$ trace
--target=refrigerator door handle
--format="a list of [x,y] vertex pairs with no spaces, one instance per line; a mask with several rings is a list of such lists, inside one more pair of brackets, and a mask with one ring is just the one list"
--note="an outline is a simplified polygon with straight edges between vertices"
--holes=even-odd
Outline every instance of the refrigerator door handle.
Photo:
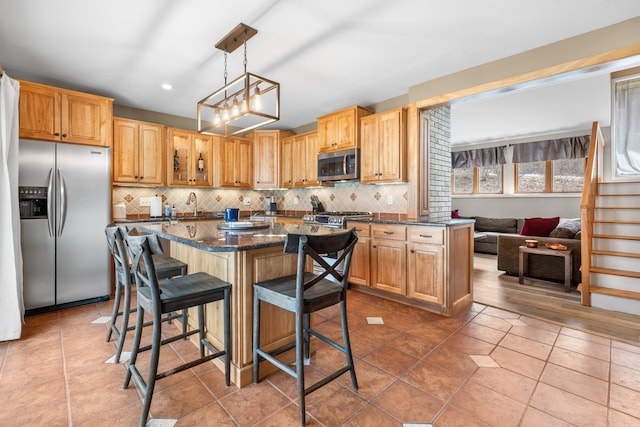
[[67,205],[66,207],[67,202],[66,197],[66,185],[62,173],[60,169],[58,169],[58,180],[60,192],[60,216],[58,234],[58,238],[62,235],[64,227],[66,221]]
[[52,167],[49,172],[47,182],[48,180],[47,191],[47,217],[49,236],[54,238],[53,233],[54,225],[53,223],[54,219],[53,210],[54,190],[53,185],[54,175]]

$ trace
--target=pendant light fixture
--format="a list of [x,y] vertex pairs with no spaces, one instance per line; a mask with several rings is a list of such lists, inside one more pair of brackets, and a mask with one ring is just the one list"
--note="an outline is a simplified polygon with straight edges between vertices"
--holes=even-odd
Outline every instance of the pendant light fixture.
[[[256,34],[257,30],[241,23],[214,46],[224,52],[224,86],[218,89],[200,101],[197,106],[197,120],[198,132],[222,135],[226,136],[237,135],[279,120],[280,84],[255,74],[247,72],[247,41]],[[240,46],[244,46],[244,74],[227,83],[227,56]]]

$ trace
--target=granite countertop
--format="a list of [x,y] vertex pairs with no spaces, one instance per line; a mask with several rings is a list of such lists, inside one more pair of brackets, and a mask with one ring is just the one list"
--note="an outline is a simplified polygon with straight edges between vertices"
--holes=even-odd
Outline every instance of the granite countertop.
[[447,227],[466,224],[472,224],[476,221],[472,219],[452,219],[444,221],[433,222],[425,221],[397,220],[368,219],[364,218],[360,218],[358,219],[348,219],[347,222],[355,222],[375,224],[388,224],[407,225],[430,226],[443,227]]
[[315,235],[339,233],[349,231],[344,229],[336,229],[319,226],[315,226],[292,224],[280,224],[273,222],[266,222],[252,221],[252,223],[267,227],[251,230],[236,230],[228,231],[220,230],[217,226],[227,224],[219,220],[210,220],[186,221],[182,220],[165,222],[154,224],[140,224],[139,229],[145,232],[156,233],[162,238],[191,246],[209,252],[233,252],[279,246],[283,246],[287,233],[302,234],[311,234]]

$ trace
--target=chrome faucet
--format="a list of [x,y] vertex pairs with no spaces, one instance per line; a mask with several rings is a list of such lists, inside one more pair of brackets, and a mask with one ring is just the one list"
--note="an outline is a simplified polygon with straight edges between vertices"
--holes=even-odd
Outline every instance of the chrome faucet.
[[193,191],[189,193],[187,202],[186,203],[187,205],[191,205],[193,202],[194,207],[194,211],[193,215],[196,216],[197,216],[197,197],[196,195]]

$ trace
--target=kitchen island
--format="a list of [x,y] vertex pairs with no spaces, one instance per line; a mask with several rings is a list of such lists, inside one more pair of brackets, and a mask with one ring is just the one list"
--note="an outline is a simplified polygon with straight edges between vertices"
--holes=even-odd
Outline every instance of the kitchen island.
[[[305,234],[321,234],[342,233],[348,230],[272,222],[263,223],[263,227],[252,230],[239,230],[225,231],[218,229],[224,222],[217,220],[201,221],[176,221],[157,224],[139,224],[138,228],[144,232],[152,232],[169,241],[169,251],[172,256],[188,264],[188,273],[205,272],[232,284],[232,308],[231,379],[239,388],[252,383],[252,355],[253,283],[295,274],[297,266],[297,255],[283,253],[285,238],[288,233]],[[294,340],[295,325],[293,314],[266,304],[261,310],[261,341],[267,349],[277,348]],[[206,305],[206,319],[207,339],[218,348],[222,348],[223,326],[221,301]],[[197,317],[196,308],[189,309],[188,322],[190,328],[196,328]],[[260,371],[262,375],[267,375],[276,369],[270,364],[265,362]],[[283,355],[283,360],[293,361],[295,357],[292,351]],[[214,362],[222,368],[223,363],[217,358]]]

